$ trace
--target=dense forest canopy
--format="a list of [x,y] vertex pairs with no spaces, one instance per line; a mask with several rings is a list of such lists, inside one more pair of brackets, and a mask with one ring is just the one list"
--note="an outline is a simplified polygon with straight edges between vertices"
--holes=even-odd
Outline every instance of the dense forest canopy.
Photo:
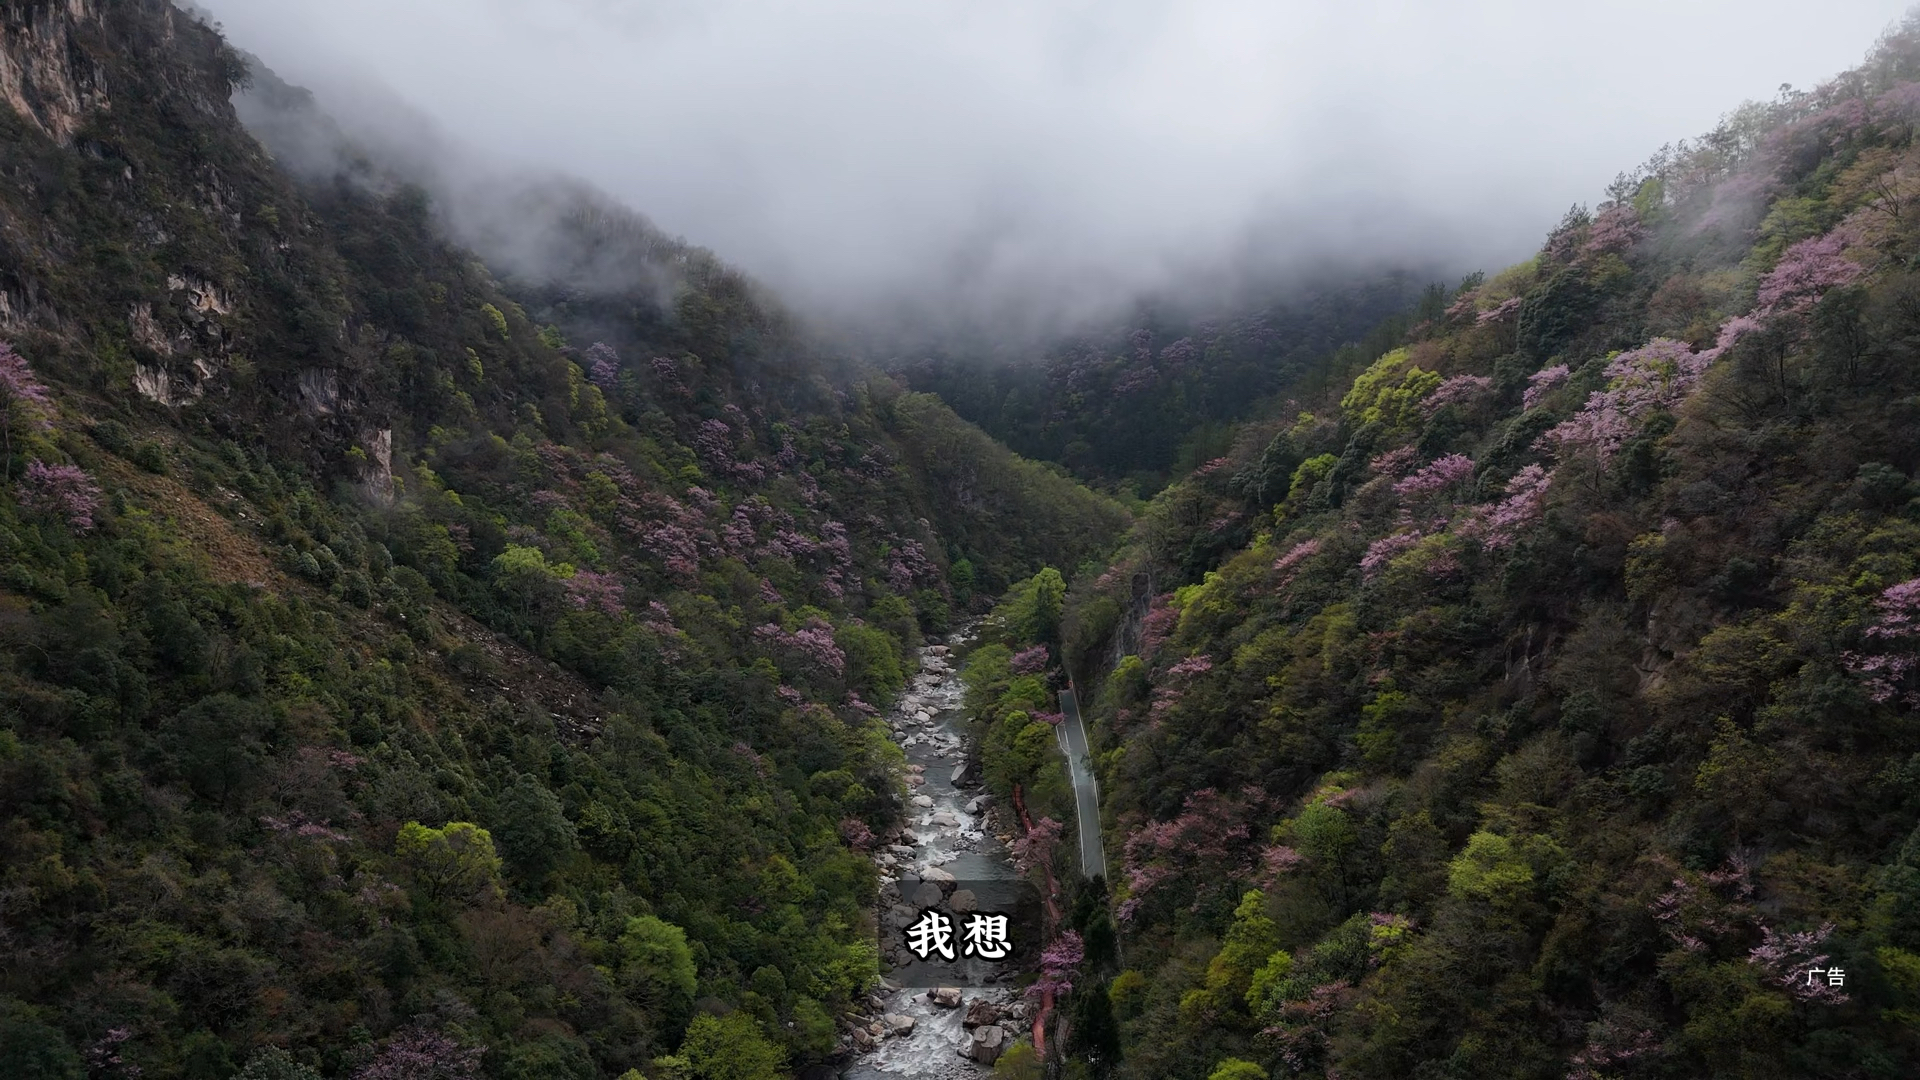
[[1818,89],[1736,109],[1719,129],[1621,176],[1596,208],[1575,207],[1529,261],[1465,283],[1434,312],[1365,349],[1349,379],[1240,427],[1233,447],[1157,496],[1115,562],[1070,587],[1055,652],[1091,702],[1119,949],[1083,974],[1082,1060],[1095,1075],[1154,1077],[1398,1077],[1907,1076],[1920,1067],[1920,863],[1912,622],[1920,589],[1915,288],[1920,23],[1890,32],[1863,66]]

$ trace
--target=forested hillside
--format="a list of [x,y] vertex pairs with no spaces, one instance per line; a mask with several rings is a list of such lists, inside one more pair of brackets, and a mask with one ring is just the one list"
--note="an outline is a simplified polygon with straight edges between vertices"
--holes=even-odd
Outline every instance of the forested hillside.
[[778,307],[738,273],[585,191],[565,192],[554,250],[596,274],[504,284],[472,253],[449,244],[428,194],[349,152],[335,170],[293,176],[237,121],[230,97],[250,83],[287,111],[312,107],[165,0],[8,0],[0,20],[0,580],[0,1073],[10,1077],[605,1077],[765,1078],[814,1070],[841,1045],[841,1015],[875,979],[870,843],[899,819],[899,753],[874,713],[903,684],[916,646],[1038,569],[1101,557],[1127,524],[1124,512],[1048,468],[1017,459],[930,398],[825,365]]
[[1240,430],[1236,447],[1158,496],[1120,560],[1070,589],[1060,648],[1094,714],[1120,955],[1081,970],[1082,1068],[1127,1077],[1900,1077],[1920,1072],[1920,684],[1920,487],[1920,24],[1908,21],[1859,68],[1824,87],[1735,110],[1719,129],[1622,177],[1596,209],[1572,211],[1531,260],[1465,286],[1429,317],[1365,351],[1347,382]]
[[1133,318],[1106,332],[1084,331],[1032,351],[951,347],[926,355],[910,354],[892,363],[913,387],[935,393],[964,416],[1023,454],[1063,464],[1087,480],[1150,496],[1167,482],[1228,448],[1235,423],[1258,414],[1266,398],[1318,393],[1334,375],[1332,354],[1396,314],[1411,322],[1439,312],[1446,299],[1444,290],[1422,292],[1418,280],[1403,271],[1374,276],[1293,286],[1265,307],[1248,302],[1225,314],[1201,318],[1186,312],[1193,303],[1143,305]]

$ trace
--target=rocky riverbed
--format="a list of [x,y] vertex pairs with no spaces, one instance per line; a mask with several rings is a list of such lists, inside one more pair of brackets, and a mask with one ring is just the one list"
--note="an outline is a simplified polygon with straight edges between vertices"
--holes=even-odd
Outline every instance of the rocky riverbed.
[[[882,877],[877,920],[881,928],[883,970],[909,970],[913,957],[906,949],[903,930],[917,915],[913,894],[937,888],[956,911],[975,903],[985,909],[1003,899],[992,895],[1001,888],[1010,893],[1018,883],[992,796],[983,794],[973,773],[971,748],[963,734],[963,688],[955,670],[954,650],[966,640],[963,632],[921,650],[921,670],[889,716],[889,724],[908,759],[909,798],[904,829],[884,839],[873,855]],[[883,1080],[900,1077],[952,1080],[987,1076],[993,1061],[1018,1038],[1030,1020],[1032,1006],[1003,984],[1014,973],[981,963],[967,986],[911,985],[911,976],[885,981],[869,1003],[871,1015],[848,1032],[856,1056],[843,1076],[850,1080]]]

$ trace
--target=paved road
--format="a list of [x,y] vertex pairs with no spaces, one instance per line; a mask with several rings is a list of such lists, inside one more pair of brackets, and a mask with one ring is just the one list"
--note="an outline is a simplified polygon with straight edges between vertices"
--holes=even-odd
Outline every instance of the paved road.
[[1070,688],[1058,694],[1064,718],[1061,728],[1063,747],[1069,763],[1071,781],[1075,792],[1082,868],[1087,877],[1107,877],[1107,865],[1101,840],[1098,789],[1091,762],[1088,738],[1074,692]]

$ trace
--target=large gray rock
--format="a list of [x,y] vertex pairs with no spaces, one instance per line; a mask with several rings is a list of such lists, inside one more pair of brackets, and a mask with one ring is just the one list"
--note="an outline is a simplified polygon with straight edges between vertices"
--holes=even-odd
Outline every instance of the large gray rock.
[[911,1034],[917,1024],[915,1018],[902,1014],[887,1014],[884,1018],[884,1023],[891,1034],[898,1037],[902,1037]]
[[971,913],[978,909],[978,902],[975,893],[968,889],[956,889],[949,902],[950,910],[957,915],[963,915]]
[[912,804],[923,809],[933,807],[934,801],[930,796],[923,794],[914,796],[911,800]]
[[937,1006],[945,1008],[958,1009],[962,1003],[962,994],[958,988],[950,987],[939,987],[928,991],[928,998]]
[[984,1025],[974,1030],[967,1055],[982,1065],[992,1065],[1005,1050],[1010,1040],[1008,1032],[997,1025]]
[[[940,885],[930,880],[921,882],[914,890],[911,896],[912,903],[921,910],[936,907],[940,904],[943,897],[943,891]],[[911,919],[908,924],[901,925],[910,925]]]
[[956,880],[951,873],[937,867],[928,867],[921,874],[922,880],[938,884],[944,889],[952,888],[956,884]]
[[971,762],[963,762],[952,769],[950,780],[951,784],[960,785],[967,782],[971,772]]

